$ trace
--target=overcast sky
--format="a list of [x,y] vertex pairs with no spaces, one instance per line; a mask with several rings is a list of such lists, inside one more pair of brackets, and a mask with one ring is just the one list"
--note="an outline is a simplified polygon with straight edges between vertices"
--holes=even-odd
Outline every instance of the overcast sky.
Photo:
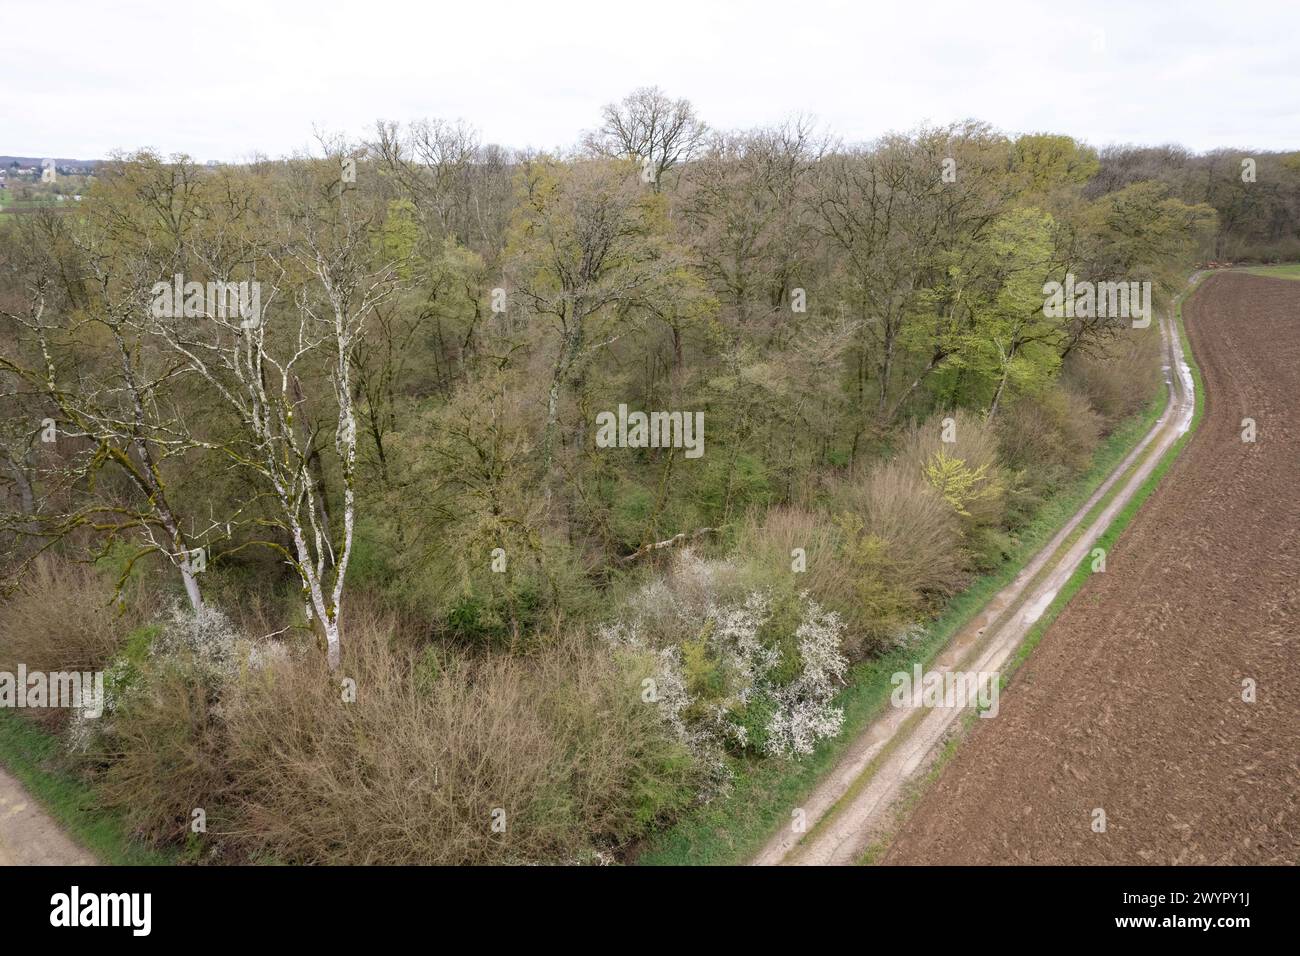
[[1009,132],[1054,131],[1102,144],[1178,142],[1192,148],[1300,149],[1300,3],[1208,0],[1041,3],[984,0],[871,3],[796,0],[726,3],[716,0],[426,0],[422,2],[310,0],[65,0],[52,6],[8,4],[0,39],[0,154],[89,158],[144,146],[201,159],[238,160],[258,151],[275,156],[310,147],[314,128],[363,137],[378,119],[465,118],[486,140],[514,146],[567,147],[596,122],[600,105],[650,83],[691,99],[712,126],[738,128],[778,121],[794,113],[812,113],[826,129],[849,141],[869,140],[885,132],[973,117]]

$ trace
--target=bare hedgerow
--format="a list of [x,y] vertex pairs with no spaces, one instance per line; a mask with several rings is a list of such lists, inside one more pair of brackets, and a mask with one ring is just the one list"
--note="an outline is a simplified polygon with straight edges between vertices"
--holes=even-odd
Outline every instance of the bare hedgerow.
[[1146,330],[1134,330],[1097,344],[1093,351],[1072,353],[1063,368],[1062,380],[1071,388],[1083,394],[1088,405],[1102,416],[1109,427],[1133,414],[1156,397],[1160,384],[1159,370],[1162,358],[1161,339],[1155,322]]
[[[851,598],[852,580],[841,557],[842,540],[833,515],[795,506],[776,506],[763,513],[751,512],[740,528],[736,550],[737,557],[747,571],[746,582],[753,587],[775,586],[785,582],[797,590],[809,590],[820,602],[844,613]],[[796,565],[803,570],[794,572]]]
[[857,658],[894,647],[938,603],[956,591],[965,580],[963,544],[959,516],[920,472],[894,460],[839,481],[831,490],[831,517],[835,531],[834,569],[809,568],[810,589],[829,607],[839,612],[846,622],[847,650]]
[[93,721],[75,714],[69,729],[69,747],[99,771],[98,790],[106,804],[119,809],[134,834],[152,843],[178,842],[187,838],[193,809],[203,807],[217,825],[223,812],[221,796],[227,784],[228,731],[222,706],[240,674],[259,671],[285,655],[284,646],[271,641],[250,639],[238,631],[223,612],[208,604],[196,611],[176,601],[161,619],[136,631],[105,669],[103,714]]
[[[951,412],[938,412],[925,421],[914,425],[903,438],[895,461],[905,468],[925,475],[933,470],[941,457],[959,463],[965,472],[980,476],[965,501],[964,523],[968,527],[999,525],[1004,516],[1004,497],[1005,483],[998,457],[999,446],[996,426],[981,416],[965,410],[959,409]],[[945,422],[950,420],[950,426],[945,430]]]
[[98,720],[74,723],[72,740],[88,761],[100,767],[96,790],[105,805],[117,809],[135,836],[156,844],[184,840],[189,832],[192,810],[202,807],[219,820],[221,795],[226,785],[226,750],[228,737],[213,687],[199,676],[200,669],[187,654],[172,653],[139,664],[129,693],[111,700],[114,709]]
[[910,462],[891,462],[874,467],[858,486],[841,499],[842,504],[857,505],[856,513],[863,515],[863,532],[885,542],[893,570],[891,574],[898,582],[921,593],[950,594],[963,583],[959,523],[954,512],[941,495]]
[[141,621],[139,586],[130,581],[120,603],[116,598],[112,581],[92,566],[46,554],[30,564],[17,588],[0,606],[0,669],[13,670],[21,662],[31,670],[93,670],[101,668],[115,654],[130,631]]
[[[333,676],[315,654],[298,654],[245,676],[223,702],[229,737],[228,824],[216,835],[246,857],[267,857],[292,863],[468,864],[583,861],[621,846],[686,806],[695,796],[695,763],[640,698],[641,670],[576,635],[526,658],[492,654],[474,657],[428,648],[405,647],[382,615],[357,614],[341,670]],[[342,700],[340,679],[355,680],[355,702]],[[491,828],[498,809],[504,830]]]
[[[99,573],[93,565],[72,561],[53,553],[38,557],[26,570],[20,583],[0,606],[0,670],[16,672],[21,663],[30,671],[98,671],[107,668],[133,632],[143,621],[156,600],[140,578],[130,578],[119,591],[109,575]],[[25,714],[48,728],[59,729],[70,723],[74,729],[84,717],[80,711],[57,708],[32,708]]]
[[[192,809],[205,808],[207,852],[228,860],[270,859],[296,863],[427,863],[568,862],[604,858],[695,801],[701,774],[695,759],[641,696],[643,679],[655,671],[654,662],[575,634],[525,657],[496,654],[469,656],[408,642],[398,619],[361,600],[356,607],[356,637],[335,674],[310,642],[249,641],[216,612],[197,620],[183,608],[134,636],[109,670],[110,704],[101,720],[85,722],[79,753],[94,773],[101,799],[122,812],[133,833],[153,843],[188,841]],[[495,810],[504,812],[504,832],[491,829]]]
[[1090,463],[1100,437],[1103,418],[1088,405],[1088,398],[1083,393],[1058,385],[1038,395],[1023,397],[1010,406],[998,423],[1002,457],[1010,467],[1022,473],[1030,484],[1039,488],[1050,487],[1061,478],[1084,471]]

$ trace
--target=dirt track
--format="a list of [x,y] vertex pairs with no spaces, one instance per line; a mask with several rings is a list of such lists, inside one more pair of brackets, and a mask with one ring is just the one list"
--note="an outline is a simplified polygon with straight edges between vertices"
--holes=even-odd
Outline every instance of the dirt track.
[[[1048,606],[1175,441],[1189,429],[1194,408],[1194,387],[1171,314],[1161,316],[1160,327],[1166,355],[1167,400],[1162,416],[1045,547],[955,635],[929,665],[932,672],[1000,672]],[[779,829],[752,860],[757,864],[844,865],[859,862],[867,851],[875,853],[897,825],[897,812],[908,804],[908,788],[925,778],[951,733],[959,728],[964,708],[889,707],[862,731],[834,768],[803,801],[804,818],[817,821],[811,832],[802,833],[789,826]]]
[[[1300,448],[1300,282],[1235,274],[1212,275],[1183,309],[1189,338],[1206,383],[1206,415],[1194,437],[1108,556],[1106,573],[1095,575],[1062,613],[1004,695],[997,719],[978,722],[892,843],[886,863],[1300,863]],[[1257,422],[1256,444],[1240,439],[1245,416]],[[1106,833],[1092,832],[1093,808],[1106,810]],[[1242,702],[1242,680],[1257,682],[1257,701]]]
[[87,865],[95,862],[92,856],[72,842],[53,819],[43,811],[12,776],[0,769],[0,866],[19,865]]

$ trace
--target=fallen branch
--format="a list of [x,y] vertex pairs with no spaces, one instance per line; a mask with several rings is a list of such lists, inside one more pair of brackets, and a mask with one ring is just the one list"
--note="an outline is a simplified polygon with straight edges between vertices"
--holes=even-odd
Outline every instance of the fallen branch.
[[716,532],[718,529],[710,527],[704,527],[690,533],[682,532],[666,540],[645,544],[632,553],[620,559],[620,563],[626,564],[636,560],[646,554],[662,549],[672,547],[685,542],[695,540],[703,535]]

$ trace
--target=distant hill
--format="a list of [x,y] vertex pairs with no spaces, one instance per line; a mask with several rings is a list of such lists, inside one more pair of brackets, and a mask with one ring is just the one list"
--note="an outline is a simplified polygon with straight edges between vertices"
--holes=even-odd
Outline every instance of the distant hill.
[[93,169],[104,161],[42,156],[28,156],[0,155],[0,168],[6,168],[16,161],[19,166],[39,166],[45,159],[54,158],[57,167],[61,167]]

